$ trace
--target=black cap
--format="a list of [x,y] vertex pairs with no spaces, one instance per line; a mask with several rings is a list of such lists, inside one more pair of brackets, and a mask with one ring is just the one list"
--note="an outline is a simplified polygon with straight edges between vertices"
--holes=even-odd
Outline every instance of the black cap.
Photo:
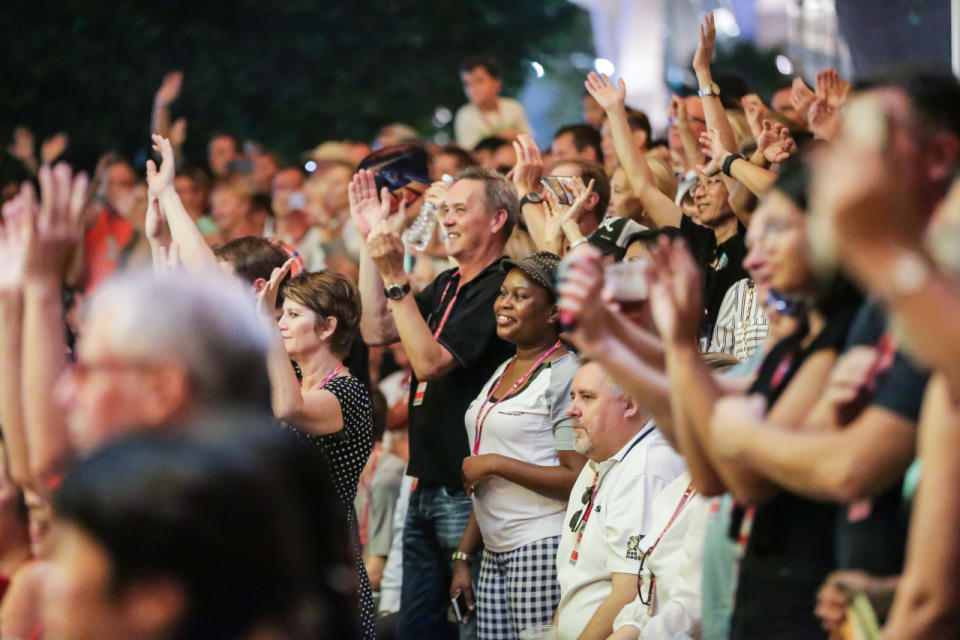
[[598,227],[590,235],[588,239],[589,243],[601,250],[606,255],[614,255],[616,260],[622,260],[626,252],[629,238],[639,231],[647,230],[644,226],[629,218],[612,216],[608,216],[603,219]]

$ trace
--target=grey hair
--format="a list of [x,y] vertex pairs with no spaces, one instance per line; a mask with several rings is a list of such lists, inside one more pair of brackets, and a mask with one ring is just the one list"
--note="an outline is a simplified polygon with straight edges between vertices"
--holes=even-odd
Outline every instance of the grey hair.
[[185,368],[190,386],[190,401],[194,409],[207,410],[222,407],[247,407],[270,411],[270,385],[266,364],[268,341],[250,293],[238,280],[216,272],[155,274],[148,271],[135,271],[116,276],[102,286],[91,300],[87,314],[90,318],[104,313],[110,330],[109,338],[113,350],[124,357],[172,363]]
[[582,367],[588,364],[596,364],[603,372],[605,384],[610,392],[615,396],[619,398],[623,398],[633,401],[632,397],[618,384],[602,364],[580,353],[577,357],[579,366]]
[[459,172],[455,177],[453,181],[468,180],[475,180],[484,182],[484,199],[488,211],[495,212],[502,209],[506,211],[507,218],[503,228],[503,237],[505,241],[509,238],[518,221],[520,213],[519,199],[515,188],[511,181],[495,170],[478,167],[469,167]]

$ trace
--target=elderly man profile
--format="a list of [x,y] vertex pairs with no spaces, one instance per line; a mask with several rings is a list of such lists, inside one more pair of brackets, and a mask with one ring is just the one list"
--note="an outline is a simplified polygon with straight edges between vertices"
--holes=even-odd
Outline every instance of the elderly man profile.
[[652,532],[653,500],[660,491],[685,470],[683,459],[675,452],[638,405],[618,387],[599,364],[587,361],[575,375],[571,391],[573,399],[566,412],[575,420],[576,449],[589,458],[572,489],[557,555],[557,571],[562,593],[555,620],[560,640],[582,640],[605,639],[611,634],[614,619],[623,607],[636,597],[643,537]]

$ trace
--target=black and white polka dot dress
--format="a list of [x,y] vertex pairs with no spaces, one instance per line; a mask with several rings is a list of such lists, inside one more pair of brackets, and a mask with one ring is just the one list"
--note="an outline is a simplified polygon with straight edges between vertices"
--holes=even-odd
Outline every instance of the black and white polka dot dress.
[[336,396],[340,404],[344,426],[342,430],[332,434],[316,435],[293,429],[298,436],[319,447],[328,465],[338,497],[346,510],[356,565],[359,588],[359,604],[363,637],[371,640],[375,637],[374,632],[375,607],[368,576],[363,562],[358,523],[354,505],[360,475],[372,450],[372,414],[370,397],[366,388],[357,378],[350,376],[336,377],[322,387]]

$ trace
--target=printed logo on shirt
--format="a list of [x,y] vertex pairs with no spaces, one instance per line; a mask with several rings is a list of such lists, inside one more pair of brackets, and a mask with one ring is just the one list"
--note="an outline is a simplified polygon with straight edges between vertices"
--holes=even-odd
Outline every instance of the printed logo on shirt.
[[640,542],[644,537],[643,533],[639,535],[632,536],[628,539],[626,547],[626,559],[631,560],[639,560],[641,554],[639,550]]

